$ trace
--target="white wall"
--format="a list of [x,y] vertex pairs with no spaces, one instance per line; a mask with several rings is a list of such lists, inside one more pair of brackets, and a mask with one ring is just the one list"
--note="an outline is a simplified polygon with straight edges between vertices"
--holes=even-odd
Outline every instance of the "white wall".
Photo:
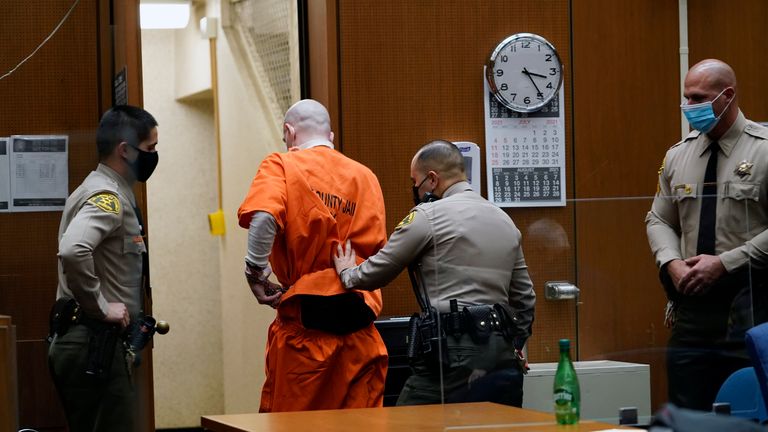
[[[234,56],[230,41],[220,28],[218,42],[219,83],[223,178],[223,204],[227,225],[227,236],[222,239],[220,256],[223,328],[225,413],[255,412],[259,405],[261,388],[264,381],[264,354],[267,328],[274,318],[274,311],[270,308],[257,303],[246,283],[243,274],[247,237],[247,231],[237,225],[236,212],[246,194],[260,162],[268,153],[284,150],[280,125],[275,122],[258,90],[241,70]],[[219,11],[218,2],[209,2],[209,10]]]
[[148,217],[154,317],[170,322],[171,330],[167,335],[156,336],[154,352],[154,371],[156,424],[158,428],[198,425],[201,413],[218,413],[223,410],[221,297],[219,290],[219,241],[209,234],[207,214],[217,207],[215,166],[216,158],[212,127],[213,121],[211,99],[179,104],[174,98],[174,31],[162,30],[142,31],[143,80],[145,107],[159,122],[159,165],[147,186]]
[[222,161],[223,203],[227,233],[220,238],[209,234],[207,214],[217,209],[216,156],[207,41],[200,42],[196,27],[201,14],[219,17],[219,2],[209,0],[192,18],[187,30],[142,30],[142,58],[145,108],[157,117],[159,124],[159,166],[147,186],[154,315],[171,323],[171,333],[157,337],[154,350],[154,372],[156,428],[199,427],[200,415],[253,412],[258,409],[264,377],[264,352],[267,328],[274,317],[273,309],[257,304],[242,276],[248,231],[237,226],[236,213],[260,162],[269,152],[282,150],[280,127],[269,113],[256,87],[241,73],[224,32],[219,29],[217,40]]

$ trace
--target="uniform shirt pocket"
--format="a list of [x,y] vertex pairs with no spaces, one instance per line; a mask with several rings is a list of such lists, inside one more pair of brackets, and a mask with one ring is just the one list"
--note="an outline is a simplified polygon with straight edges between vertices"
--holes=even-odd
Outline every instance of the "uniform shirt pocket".
[[123,255],[124,259],[122,260],[123,266],[120,273],[120,278],[123,285],[132,287],[139,286],[141,281],[143,260],[142,254],[146,251],[145,245],[143,239],[140,235],[135,236],[125,235],[123,238]]
[[728,232],[734,232],[743,233],[748,232],[754,228],[756,222],[760,220],[764,210],[760,208],[759,198],[760,196],[760,182],[728,182],[725,184],[722,205],[723,212],[718,218],[718,222],[722,224],[722,228]]
[[682,232],[691,232],[697,229],[697,224],[698,218],[692,218],[691,215],[698,215],[699,212],[696,199],[699,194],[699,184],[693,183],[685,183],[683,184],[675,184],[672,188],[672,194],[673,200],[677,203],[680,220],[680,224]]
[[760,183],[730,182],[726,183],[725,192],[725,197],[730,199],[739,200],[750,200],[759,201]]
[[126,235],[123,242],[123,252],[126,254],[140,254],[146,252],[145,243],[144,245],[143,237],[139,235],[134,236]]

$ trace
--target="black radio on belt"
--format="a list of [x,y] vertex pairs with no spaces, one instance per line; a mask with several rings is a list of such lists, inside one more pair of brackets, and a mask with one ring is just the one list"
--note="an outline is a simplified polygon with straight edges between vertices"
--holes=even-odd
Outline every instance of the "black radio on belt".
[[425,312],[413,315],[409,322],[408,346],[407,353],[409,360],[422,359],[428,363],[448,363],[446,337],[445,333],[438,323],[439,315],[435,309],[431,308],[430,312]]

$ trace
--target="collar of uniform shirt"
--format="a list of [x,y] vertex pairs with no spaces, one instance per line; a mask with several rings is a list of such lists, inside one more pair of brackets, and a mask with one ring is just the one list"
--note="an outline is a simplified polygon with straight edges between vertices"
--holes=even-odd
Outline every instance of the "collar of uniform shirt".
[[467,181],[460,181],[450,186],[443,194],[442,199],[458,193],[467,191],[471,191],[472,189],[470,185]]
[[135,198],[132,187],[128,183],[124,177],[118,173],[113,169],[107,165],[102,163],[99,163],[96,170],[104,174],[108,177],[115,181],[118,185],[122,186],[122,192],[126,194],[130,201],[132,206],[135,206]]
[[299,149],[304,150],[318,146],[325,146],[333,149],[334,147],[333,143],[332,143],[326,139],[313,139],[315,140],[310,140],[298,146]]
[[[726,157],[729,157],[731,152],[739,139],[747,124],[746,118],[740,110],[739,113],[734,123],[723,135],[718,141],[721,150]],[[703,156],[706,152],[712,140],[709,138],[700,151],[700,156]]]

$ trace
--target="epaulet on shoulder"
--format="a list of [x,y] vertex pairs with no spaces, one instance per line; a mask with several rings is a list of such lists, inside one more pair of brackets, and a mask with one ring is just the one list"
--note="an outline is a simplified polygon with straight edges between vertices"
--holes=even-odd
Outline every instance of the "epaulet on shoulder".
[[745,128],[745,132],[752,136],[766,140],[768,140],[768,128],[760,124],[751,121],[750,120]]
[[681,143],[684,142],[692,140],[698,138],[701,134],[701,132],[697,130],[692,130],[691,132],[682,139]]
[[677,147],[689,141],[695,140],[696,139],[700,136],[701,132],[697,130],[693,130],[680,141],[670,147],[670,149],[676,148]]

